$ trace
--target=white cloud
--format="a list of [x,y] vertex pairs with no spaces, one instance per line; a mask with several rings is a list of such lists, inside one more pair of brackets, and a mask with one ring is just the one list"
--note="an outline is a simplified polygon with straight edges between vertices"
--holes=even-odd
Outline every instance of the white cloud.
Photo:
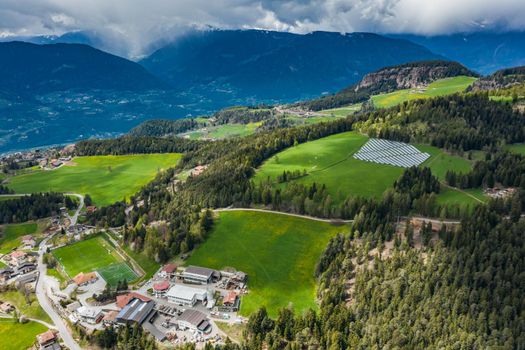
[[502,30],[525,30],[525,0],[307,0],[91,0],[0,0],[0,33],[18,35],[58,34],[74,30],[90,30],[98,33],[109,42],[118,39],[130,55],[139,55],[153,42],[170,40],[186,28],[193,26],[209,26],[223,28],[256,28],[304,33],[315,30],[337,31],[341,32],[366,31],[389,33],[408,32],[422,34],[438,34],[468,31],[484,28]]

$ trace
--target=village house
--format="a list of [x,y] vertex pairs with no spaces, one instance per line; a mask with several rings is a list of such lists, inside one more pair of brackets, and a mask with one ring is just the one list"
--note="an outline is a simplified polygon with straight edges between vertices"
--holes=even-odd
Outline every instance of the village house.
[[240,303],[240,299],[238,297],[237,293],[233,291],[229,291],[223,299],[223,306],[221,309],[224,311],[234,312],[239,310]]
[[27,254],[26,252],[17,250],[17,251],[12,252],[10,255],[10,260],[9,264],[12,266],[17,266],[25,262],[27,258]]
[[204,302],[207,297],[207,291],[204,289],[192,287],[180,284],[176,284],[169,289],[166,294],[168,301],[174,303],[178,305],[189,306],[193,306],[199,301]]
[[80,273],[76,275],[73,279],[74,283],[78,286],[82,286],[86,285],[90,283],[93,283],[98,280],[98,276],[96,272],[92,272],[86,273],[80,272]]
[[12,268],[7,267],[7,268],[0,269],[0,282],[6,282],[10,279],[12,278],[14,272]]
[[39,347],[40,350],[60,350],[60,345],[59,345],[57,336],[53,331],[49,330],[45,332],[38,335],[36,336]]
[[183,271],[182,276],[183,280],[188,283],[201,284],[207,284],[219,280],[221,276],[219,272],[215,270],[207,268],[195,266],[189,266]]
[[197,332],[201,334],[209,334],[212,329],[211,325],[205,314],[201,312],[196,310],[190,309],[186,310],[178,317],[177,322],[179,329],[187,329],[193,332]]
[[2,302],[4,303],[0,303],[0,311],[7,314],[8,313],[12,312],[15,309],[13,305],[7,302]]
[[163,280],[153,285],[153,293],[155,297],[160,298],[165,297],[166,293],[170,287],[170,284],[168,280]]
[[135,292],[131,292],[123,295],[118,295],[116,298],[116,305],[119,309],[123,309],[128,303],[134,299],[138,299],[146,302],[151,300],[151,298],[149,298],[138,293]]
[[100,322],[102,320],[103,316],[102,312],[98,309],[90,307],[84,306],[80,306],[76,311],[77,316],[78,314],[78,318],[84,322],[91,324],[96,324]]
[[177,265],[171,263],[167,263],[169,264],[164,265],[160,272],[159,271],[159,276],[163,278],[170,278],[174,277],[177,269]]
[[26,261],[22,263],[15,267],[14,267],[12,275],[13,276],[26,274],[30,272],[35,271],[37,267],[36,264]]
[[26,235],[21,238],[21,240],[23,249],[32,249],[36,246],[36,242],[33,236],[29,235]]

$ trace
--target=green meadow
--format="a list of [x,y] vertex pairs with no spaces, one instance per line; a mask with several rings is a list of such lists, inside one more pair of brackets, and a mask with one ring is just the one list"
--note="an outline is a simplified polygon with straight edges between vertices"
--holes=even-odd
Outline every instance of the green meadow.
[[[306,170],[307,175],[292,181],[307,184],[325,184],[335,201],[342,201],[349,195],[379,198],[386,189],[390,188],[403,172],[403,168],[363,161],[355,159],[351,156],[368,140],[368,136],[353,132],[345,132],[295,146],[281,152],[267,160],[257,171],[254,180],[258,182],[269,179],[273,181],[285,171]],[[431,157],[424,162],[422,166],[428,166],[437,177],[444,180],[447,170],[453,170],[459,172],[468,172],[472,166],[469,160],[460,157],[448,154],[438,148],[425,145],[415,145],[421,151],[429,153]],[[276,186],[285,186],[285,184],[276,184]]]
[[523,143],[518,143],[516,144],[512,144],[507,146],[507,149],[512,152],[515,153],[525,156],[525,144]]
[[11,319],[0,319],[0,349],[17,349],[21,350],[30,348],[35,344],[37,335],[48,330],[46,327],[39,323],[35,322],[30,322],[23,324],[15,322]]
[[114,286],[121,280],[125,279],[129,282],[134,280],[138,277],[117,252],[111,244],[100,235],[97,235],[81,241],[53,250],[52,253],[64,268],[66,273],[72,278],[81,272],[88,273],[86,272],[96,271],[102,276],[107,283]]
[[318,113],[321,113],[338,117],[345,117],[349,115],[353,114],[361,109],[361,103],[357,103],[349,106],[343,107],[324,110],[323,110]]
[[296,311],[301,312],[309,308],[316,308],[314,271],[316,264],[330,238],[337,234],[349,230],[344,226],[335,226],[322,222],[280,214],[245,211],[228,211],[220,213],[213,230],[206,242],[196,249],[187,262],[188,265],[204,266],[217,269],[232,267],[248,274],[248,283],[249,293],[242,298],[241,307],[241,314],[247,316],[262,306],[266,306],[271,316],[276,316],[278,309],[292,304]]
[[90,194],[95,204],[99,206],[108,205],[120,200],[127,199],[155,177],[159,171],[175,166],[180,158],[181,154],[143,154],[139,155],[109,156],[99,156],[77,157],[72,161],[77,165],[65,166],[55,170],[37,170],[31,173],[15,176],[9,179],[8,186],[19,193],[47,192],[51,191],[62,192],[72,192],[82,194]]
[[38,229],[38,224],[35,222],[28,222],[30,223],[14,224],[9,224],[0,226],[0,253],[5,254],[9,252],[20,245],[22,236],[37,233]]
[[395,91],[391,93],[375,95],[371,97],[375,107],[386,108],[394,106],[406,101],[447,95],[463,91],[474,82],[477,78],[465,76],[459,76],[455,77],[437,80],[421,90],[417,89],[407,89]]
[[227,124],[215,126],[210,126],[178,135],[181,136],[186,136],[192,139],[202,139],[206,138],[221,139],[233,137],[243,137],[254,133],[256,129],[262,123],[258,122],[259,123],[237,124]]

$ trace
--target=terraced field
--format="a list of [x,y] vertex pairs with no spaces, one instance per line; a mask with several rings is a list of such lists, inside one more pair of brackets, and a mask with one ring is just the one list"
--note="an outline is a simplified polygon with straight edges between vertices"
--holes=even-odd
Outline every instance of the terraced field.
[[55,170],[37,170],[31,173],[16,176],[9,179],[8,186],[18,193],[29,193],[53,191],[58,192],[72,192],[82,194],[90,194],[95,204],[99,206],[109,205],[117,201],[125,199],[136,193],[140,188],[153,179],[156,174],[160,171],[176,165],[181,156],[180,154],[142,154],[140,155],[108,156],[100,156],[78,157],[73,160],[73,166],[64,166]]
[[219,269],[226,267],[233,267],[248,274],[250,292],[242,298],[241,314],[248,315],[265,305],[272,316],[276,316],[278,308],[285,307],[291,303],[297,311],[301,312],[309,308],[316,308],[315,299],[315,283],[314,274],[315,266],[330,238],[338,233],[348,231],[347,226],[333,226],[327,223],[280,214],[244,211],[228,211],[220,213],[213,230],[206,242],[194,251],[193,255],[188,259],[187,264],[203,266]]

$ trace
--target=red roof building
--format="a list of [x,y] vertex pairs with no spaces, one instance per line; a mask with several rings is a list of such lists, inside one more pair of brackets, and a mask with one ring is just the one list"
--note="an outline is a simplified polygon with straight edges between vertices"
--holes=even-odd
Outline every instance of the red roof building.
[[39,344],[41,347],[54,343],[57,339],[56,334],[50,330],[49,330],[45,332],[38,335],[37,334],[37,339]]
[[116,303],[117,307],[121,309],[125,307],[128,303],[134,299],[138,299],[142,301],[147,302],[151,300],[151,299],[135,292],[131,292],[126,294],[117,296],[116,301]]
[[159,274],[162,277],[172,277],[174,273],[175,273],[177,269],[177,265],[176,265],[172,263],[167,263],[169,264],[164,265]]

